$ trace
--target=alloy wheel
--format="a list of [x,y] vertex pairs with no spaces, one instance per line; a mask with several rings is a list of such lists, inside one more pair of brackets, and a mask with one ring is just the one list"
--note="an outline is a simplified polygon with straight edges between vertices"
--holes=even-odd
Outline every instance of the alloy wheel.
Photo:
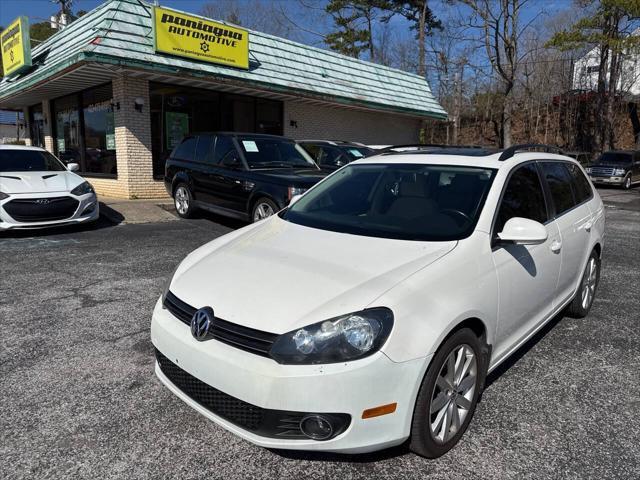
[[630,189],[631,185],[631,178],[630,176],[626,178],[624,186],[625,189]]
[[464,422],[471,408],[477,382],[478,370],[478,364],[476,356],[472,348],[466,343],[455,348],[449,355],[441,367],[433,391],[430,404],[430,431],[433,438],[437,443],[442,444],[446,443],[457,434]]
[[258,221],[273,215],[274,211],[270,205],[266,203],[260,203],[255,207],[254,212],[253,218],[254,222]]
[[184,186],[179,186],[175,193],[175,207],[179,214],[184,215],[188,212],[189,208],[189,194]]
[[581,295],[581,304],[583,309],[588,310],[594,298],[597,280],[597,264],[595,258],[591,257],[586,268],[583,279],[583,285]]

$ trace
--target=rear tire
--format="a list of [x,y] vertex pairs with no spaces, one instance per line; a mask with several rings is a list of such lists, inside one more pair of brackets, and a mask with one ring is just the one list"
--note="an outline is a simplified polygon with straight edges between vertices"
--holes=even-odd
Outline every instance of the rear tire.
[[452,335],[443,343],[434,356],[421,385],[416,402],[411,428],[410,449],[415,453],[427,458],[436,458],[444,454],[456,445],[466,430],[472,418],[485,380],[488,361],[480,339],[469,329],[463,328]]
[[580,285],[574,298],[567,308],[566,312],[569,317],[576,318],[583,318],[587,316],[594,300],[600,276],[600,258],[595,250],[591,253],[581,279]]
[[180,217],[188,219],[193,217],[195,210],[193,195],[188,185],[184,183],[179,183],[174,190],[174,204],[176,211]]

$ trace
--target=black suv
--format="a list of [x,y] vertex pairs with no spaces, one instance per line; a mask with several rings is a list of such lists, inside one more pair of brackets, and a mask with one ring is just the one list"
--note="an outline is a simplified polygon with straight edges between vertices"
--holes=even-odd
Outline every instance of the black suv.
[[329,172],[334,171],[352,161],[362,158],[370,156],[377,152],[363,144],[353,142],[341,141],[315,140],[299,140],[298,142],[309,154],[320,167],[322,169]]
[[292,140],[272,135],[218,132],[194,134],[186,137],[172,152],[166,163],[165,172],[165,185],[174,200],[177,213],[184,218],[191,217],[196,209],[200,208],[224,215],[251,221],[261,220],[287,206],[292,197],[302,193],[326,176],[301,147]]
[[640,152],[632,151],[609,151],[603,153],[593,164],[586,168],[586,170],[594,184],[602,184],[617,185],[629,189],[634,184],[640,182]]

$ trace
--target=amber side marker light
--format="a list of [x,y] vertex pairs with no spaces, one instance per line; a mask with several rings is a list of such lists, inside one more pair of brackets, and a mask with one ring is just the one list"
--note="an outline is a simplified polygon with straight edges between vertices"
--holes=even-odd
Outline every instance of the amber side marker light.
[[397,403],[388,404],[364,410],[362,414],[362,419],[372,418],[388,414],[394,413],[397,407]]

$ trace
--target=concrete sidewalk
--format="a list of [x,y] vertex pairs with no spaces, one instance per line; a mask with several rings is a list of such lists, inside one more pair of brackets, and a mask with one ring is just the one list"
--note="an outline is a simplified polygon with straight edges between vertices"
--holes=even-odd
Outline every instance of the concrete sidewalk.
[[136,224],[149,223],[168,222],[177,220],[180,218],[174,213],[173,202],[170,198],[164,199],[142,200],[133,200],[113,198],[99,196],[100,208],[100,214],[115,224]]

